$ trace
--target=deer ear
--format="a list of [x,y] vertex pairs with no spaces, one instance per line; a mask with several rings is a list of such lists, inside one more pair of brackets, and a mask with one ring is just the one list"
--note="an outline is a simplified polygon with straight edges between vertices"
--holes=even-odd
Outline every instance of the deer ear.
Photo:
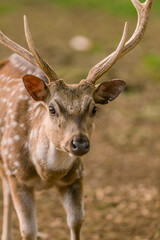
[[117,79],[114,80],[106,82],[104,82],[97,87],[95,91],[93,96],[95,103],[102,104],[106,104],[110,101],[112,101],[122,92],[126,85],[125,81]]
[[43,101],[47,95],[48,91],[48,87],[46,85],[43,80],[35,76],[31,75],[26,75],[22,78],[24,83],[24,84],[27,91],[32,97],[35,101]]

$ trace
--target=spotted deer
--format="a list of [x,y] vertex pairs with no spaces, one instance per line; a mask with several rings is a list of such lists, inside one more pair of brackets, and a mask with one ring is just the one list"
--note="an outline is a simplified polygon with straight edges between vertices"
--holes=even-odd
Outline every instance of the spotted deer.
[[84,213],[82,197],[83,164],[81,157],[89,151],[90,147],[90,140],[94,126],[94,118],[97,104],[106,104],[116,98],[122,91],[126,85],[124,81],[117,79],[99,84],[95,86],[96,81],[106,72],[109,70],[114,63],[137,45],[144,34],[153,0],[147,0],[143,4],[136,0],[131,0],[138,13],[138,21],[136,29],[131,37],[127,42],[127,23],[125,23],[124,29],[121,40],[116,50],[93,67],[85,80],[81,80],[79,84],[68,85],[61,78],[60,80],[55,72],[38,53],[33,42],[26,17],[24,15],[24,26],[26,39],[30,52],[8,38],[1,31],[0,36],[0,43],[16,52],[6,60],[0,62],[0,99],[1,103],[0,120],[0,139],[1,143],[0,168],[0,174],[2,179],[4,203],[2,236],[2,240],[12,240],[11,227],[11,202],[13,202],[19,221],[21,236],[23,240],[37,240],[37,229],[35,208],[34,191],[49,188],[54,185],[60,193],[64,207],[67,213],[67,220],[71,236],[71,240],[79,240],[81,227],[84,217]]

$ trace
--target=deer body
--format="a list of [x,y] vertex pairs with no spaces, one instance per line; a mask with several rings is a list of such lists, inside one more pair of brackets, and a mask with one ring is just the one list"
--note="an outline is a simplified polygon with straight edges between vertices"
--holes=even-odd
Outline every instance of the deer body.
[[[40,190],[56,185],[61,191],[66,186],[70,185],[76,181],[80,182],[83,175],[83,168],[81,160],[75,156],[72,156],[67,153],[60,150],[49,139],[46,133],[47,116],[48,112],[46,113],[44,105],[40,102],[36,102],[28,96],[21,78],[28,72],[43,77],[44,74],[35,67],[33,67],[32,73],[30,67],[28,70],[24,63],[27,62],[14,53],[2,68],[0,73],[1,83],[0,81],[1,107],[1,133],[0,137],[1,143],[1,153],[2,153],[0,161],[1,165],[1,174],[3,179],[9,180],[11,185],[15,185],[12,189],[13,199],[17,204],[16,190],[14,193],[14,188],[19,186],[22,192],[24,191],[22,197],[25,197],[27,191],[33,191],[33,189]],[[21,229],[22,237],[24,233],[24,239],[36,239],[34,231],[36,232],[35,224],[33,224],[34,230],[28,232],[25,230]],[[6,92],[9,92],[10,97],[6,99]],[[12,78],[8,73],[8,67],[12,74]],[[19,219],[21,223],[21,213],[19,213]],[[29,238],[27,237],[25,238],[25,234],[29,234]],[[23,210],[16,209],[18,213]],[[4,236],[1,237],[4,239],[9,239]],[[69,89],[69,94],[71,94],[71,89]],[[25,224],[24,219],[22,224]],[[30,238],[30,233],[33,236]],[[17,66],[14,65],[16,61]],[[4,81],[5,83],[5,90],[4,87]],[[26,63],[30,66],[31,64]],[[32,213],[34,216],[34,211]]]
[[126,85],[124,81],[117,79],[112,81],[104,82],[95,87],[95,82],[99,78],[122,56],[138,44],[144,33],[152,4],[154,0],[147,0],[143,4],[136,0],[131,0],[135,7],[138,13],[138,22],[136,30],[130,39],[126,43],[127,29],[127,22],[125,25],[123,34],[120,43],[115,52],[114,52],[93,67],[85,80],[81,80],[79,84],[68,85],[62,80],[38,53],[34,46],[29,29],[26,17],[24,19],[25,32],[26,38],[30,52],[7,38],[4,34],[0,32],[0,42],[15,52],[10,58],[0,63],[0,101],[1,105],[0,120],[0,175],[2,179],[4,205],[2,235],[2,240],[12,240],[11,227],[11,218],[12,200],[18,217],[19,221],[21,235],[23,240],[37,240],[37,227],[35,214],[34,191],[49,188],[55,185],[60,194],[67,214],[67,222],[70,229],[71,240],[80,240],[80,231],[84,216],[82,196],[83,165],[81,157],[89,151],[90,145],[90,140],[94,127],[94,117],[96,113],[96,104],[106,104],[110,101],[114,100],[123,90]]
[[[25,72],[21,72],[18,79],[12,78],[3,73],[2,69],[2,79],[7,80],[7,83],[5,83],[5,89],[12,95],[9,99],[5,99],[7,93],[1,95],[2,109],[5,109],[0,113],[3,114],[0,119],[3,119],[1,126],[1,138],[3,159],[7,158],[9,159],[5,166],[7,170],[8,175],[16,175],[19,181],[24,184],[28,185],[27,178],[29,182],[38,176],[41,180],[40,181],[44,181],[44,185],[50,180],[51,182],[50,175],[53,177],[53,182],[57,179],[62,177],[70,169],[74,162],[76,157],[69,155],[63,152],[58,150],[49,140],[46,134],[45,130],[47,117],[45,111],[43,104],[40,102],[36,102],[29,97],[26,91],[23,83],[21,79]],[[16,56],[19,61],[20,66],[21,64],[21,57]],[[55,178],[53,173],[58,171],[59,173]],[[5,91],[2,87],[1,86],[1,91]],[[19,155],[19,149],[22,152]],[[13,70],[16,70],[14,66],[13,66]],[[13,54],[11,58],[15,57]],[[4,86],[4,84],[2,81],[2,86]],[[12,60],[11,63],[9,62],[8,64],[12,64]],[[5,71],[5,65],[4,68],[4,73]],[[12,69],[9,65],[10,70]]]

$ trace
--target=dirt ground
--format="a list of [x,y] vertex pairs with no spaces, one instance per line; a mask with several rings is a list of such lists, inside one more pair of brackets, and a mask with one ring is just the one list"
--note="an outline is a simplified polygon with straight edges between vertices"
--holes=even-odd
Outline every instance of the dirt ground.
[[[159,45],[160,39],[159,23],[160,19],[158,15],[151,14],[149,25],[144,38],[137,48],[118,62],[106,75],[103,80],[118,78],[124,79],[127,83],[127,87],[123,94],[116,100],[108,105],[99,108],[96,119],[96,126],[91,145],[91,151],[84,159],[85,168],[84,191],[84,197],[86,217],[83,226],[83,239],[90,240],[160,240],[160,49]],[[1,14],[0,28],[13,39],[26,47],[23,31],[22,15],[25,13],[28,17],[36,44],[41,53],[52,65],[60,77],[64,78],[68,82],[77,82],[86,76],[89,69],[97,62],[114,50],[121,36],[124,22],[128,18],[131,35],[136,23],[136,16],[126,17],[115,16],[104,11],[89,10],[84,8],[64,8],[58,5],[42,2],[29,2],[19,6],[16,11]],[[40,239],[59,240],[69,239],[69,231],[67,226],[65,213],[55,189],[36,193],[37,216],[40,235]],[[77,52],[69,47],[68,42],[74,35],[83,35],[89,37],[93,42],[93,48],[86,52]],[[13,212],[13,235],[16,240],[20,239],[17,217]],[[11,52],[0,46],[1,59],[7,57]],[[2,193],[0,187],[0,227],[2,222]]]

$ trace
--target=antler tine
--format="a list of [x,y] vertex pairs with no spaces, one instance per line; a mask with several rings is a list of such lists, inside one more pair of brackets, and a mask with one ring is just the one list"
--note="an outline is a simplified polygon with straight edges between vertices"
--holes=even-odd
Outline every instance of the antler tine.
[[137,25],[135,31],[131,37],[127,42],[125,46],[121,55],[121,57],[123,56],[131,50],[139,43],[143,36],[145,32],[147,25],[149,17],[149,14],[154,0],[147,0],[143,3],[139,2],[139,0],[131,0],[132,2],[132,3],[136,9],[138,16],[138,20]]
[[1,30],[0,32],[0,43],[10,49],[24,58],[28,61],[32,63],[33,65],[38,66],[38,65],[35,60],[31,53],[27,50],[16,43],[14,42],[10,39],[3,33],[2,32]]
[[[139,43],[143,36],[146,29],[150,11],[153,3],[153,0],[147,0],[143,3],[139,2],[139,0],[131,0],[132,2],[132,3],[136,9],[138,16],[138,20],[136,28],[133,34],[130,39],[126,42],[124,47],[121,53],[116,60],[121,57],[123,56],[131,50]],[[106,67],[108,65],[108,61],[110,61],[113,57],[116,51],[115,51],[99,63],[94,66],[90,71],[86,79],[86,81],[88,81],[94,83],[95,83],[97,79],[101,77],[109,68],[102,72],[101,67],[101,62],[105,62],[103,61],[105,60]],[[115,63],[115,62],[116,61],[112,62]],[[99,67],[100,69],[97,68]],[[98,73],[100,72],[101,74]]]
[[127,35],[128,29],[128,23],[126,22],[124,26],[124,29],[122,37],[120,42],[115,52],[112,53],[112,55],[110,55],[101,61],[92,68],[89,73],[86,79],[86,81],[90,82],[95,83],[97,79],[101,77],[106,71],[112,67],[112,66],[117,60],[121,54],[123,50],[124,46],[126,42]]
[[28,46],[33,56],[36,60],[39,66],[49,78],[50,81],[54,81],[58,79],[58,76],[57,75],[52,68],[48,65],[44,59],[40,56],[35,48],[31,35],[29,28],[28,21],[27,22],[27,18],[24,14],[24,27],[26,39]]

